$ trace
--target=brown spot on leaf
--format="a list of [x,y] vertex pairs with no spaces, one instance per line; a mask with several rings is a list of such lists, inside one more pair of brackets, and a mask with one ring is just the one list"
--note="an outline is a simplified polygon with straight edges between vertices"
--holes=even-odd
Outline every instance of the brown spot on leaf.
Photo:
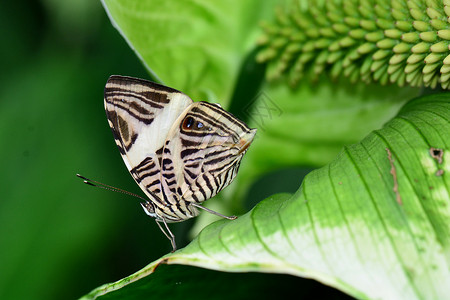
[[[432,158],[436,160],[438,164],[441,164],[443,161],[444,150],[442,149],[431,147],[429,151],[430,154]],[[435,174],[437,176],[441,176],[444,174],[444,170],[439,168]]]
[[432,158],[434,159],[439,163],[437,164],[441,164],[443,160],[443,156],[444,152],[443,149],[435,148],[431,147],[429,151]]
[[396,196],[396,200],[399,205],[402,205],[402,200],[399,191],[398,183],[397,178],[396,169],[394,165],[394,160],[391,152],[388,147],[386,149],[388,155],[388,159],[390,163],[391,167],[390,174],[392,175],[394,182],[393,190]]

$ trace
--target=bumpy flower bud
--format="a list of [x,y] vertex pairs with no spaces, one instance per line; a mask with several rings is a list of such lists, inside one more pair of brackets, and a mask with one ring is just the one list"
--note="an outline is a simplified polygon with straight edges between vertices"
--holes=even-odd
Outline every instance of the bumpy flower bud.
[[256,59],[260,62],[267,62],[269,66],[267,76],[269,80],[286,76],[290,84],[294,87],[306,73],[316,77],[325,70],[329,71],[333,78],[343,74],[353,81],[362,80],[366,82],[376,81],[385,84],[389,82],[402,86],[406,84],[413,86],[429,86],[433,88],[439,84],[446,90],[450,85],[450,0],[376,0],[304,1],[296,0],[287,10],[277,9],[277,20],[271,24],[263,24],[264,33],[259,42],[262,47]]

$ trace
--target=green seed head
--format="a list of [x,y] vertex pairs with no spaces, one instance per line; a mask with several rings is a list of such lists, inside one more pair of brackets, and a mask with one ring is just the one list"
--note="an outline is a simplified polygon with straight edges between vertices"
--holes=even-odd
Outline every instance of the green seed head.
[[264,34],[258,41],[262,48],[257,56],[257,61],[269,63],[268,79],[286,78],[293,87],[306,75],[316,77],[327,70],[333,78],[342,75],[348,76],[351,81],[361,80],[365,82],[394,83],[399,85],[426,86],[435,87],[439,84],[446,89],[450,87],[450,0],[437,1],[427,0],[342,0],[340,1],[310,1],[300,6],[299,1],[294,1],[290,8],[277,10],[275,22],[262,24]]

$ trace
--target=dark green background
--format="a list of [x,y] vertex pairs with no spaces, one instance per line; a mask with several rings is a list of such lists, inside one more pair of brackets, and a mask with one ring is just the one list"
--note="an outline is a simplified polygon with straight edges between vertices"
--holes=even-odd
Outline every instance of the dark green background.
[[[2,167],[0,186],[0,299],[73,299],[83,295],[99,285],[120,279],[138,270],[171,250],[170,243],[141,209],[137,200],[120,194],[95,189],[83,184],[74,174],[80,173],[86,176],[137,193],[141,193],[124,166],[107,123],[103,106],[103,87],[110,74],[117,74],[149,78],[148,74],[138,59],[109,21],[99,1],[86,0],[72,1],[43,0],[39,1],[11,1],[0,10],[0,31],[3,42],[1,48],[0,131]],[[304,281],[287,275],[222,274],[214,271],[194,271],[187,267],[168,267],[188,278],[192,271],[200,281],[202,276],[218,276],[218,281],[226,277],[240,290],[257,288],[258,284],[246,285],[246,281],[276,284],[277,280],[282,284],[286,296],[286,288]],[[299,170],[288,170],[283,178],[278,171],[270,180],[260,179],[260,188],[253,188],[248,203],[249,208],[266,196],[276,191],[266,183],[271,181],[278,191],[294,191],[298,184],[298,177],[306,172]],[[173,225],[179,247],[188,242],[184,238],[193,221]],[[310,292],[316,295],[318,286],[314,285]],[[296,178],[291,184],[286,178]]]
[[12,1],[0,10],[1,49],[0,130],[2,166],[0,213],[0,299],[74,299],[101,284],[121,278],[139,269],[168,251],[171,247],[166,239],[142,212],[137,201],[123,195],[95,189],[83,184],[74,174],[78,173],[135,192],[139,192],[123,163],[115,144],[105,116],[103,105],[103,87],[110,74],[121,74],[148,78],[147,72],[119,34],[111,25],[99,1]]

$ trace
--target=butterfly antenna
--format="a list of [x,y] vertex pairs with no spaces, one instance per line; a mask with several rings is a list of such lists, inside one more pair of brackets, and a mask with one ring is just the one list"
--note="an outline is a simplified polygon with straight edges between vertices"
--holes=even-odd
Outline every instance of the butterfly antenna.
[[82,179],[85,184],[100,188],[107,190],[124,194],[135,197],[147,202],[148,200],[139,195],[133,193],[122,189],[105,184],[94,180],[89,179],[79,174],[76,174],[76,176]]

